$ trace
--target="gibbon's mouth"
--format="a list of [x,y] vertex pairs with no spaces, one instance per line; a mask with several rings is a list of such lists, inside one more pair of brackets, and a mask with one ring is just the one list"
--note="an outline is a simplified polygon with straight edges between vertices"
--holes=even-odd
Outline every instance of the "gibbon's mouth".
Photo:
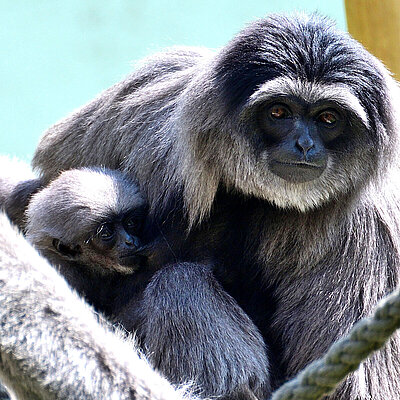
[[293,162],[288,162],[274,161],[277,163],[290,166],[298,167],[302,167],[309,168],[307,167],[316,168],[321,168],[321,166],[317,164],[305,161]]
[[269,168],[274,174],[285,180],[289,182],[296,183],[302,183],[311,181],[317,179],[322,173],[325,169],[326,165],[325,163],[321,164],[314,163],[307,161],[291,161],[290,162],[273,160],[270,164]]

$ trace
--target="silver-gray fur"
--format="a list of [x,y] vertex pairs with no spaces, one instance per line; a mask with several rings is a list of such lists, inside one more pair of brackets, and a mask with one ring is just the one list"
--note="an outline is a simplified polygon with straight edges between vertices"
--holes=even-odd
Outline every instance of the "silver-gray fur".
[[170,264],[156,272],[144,290],[142,298],[135,296],[116,315],[114,319],[130,330],[134,330],[151,364],[174,384],[191,383],[191,388],[198,396],[230,400],[252,400],[268,398],[271,393],[268,362],[266,347],[258,329],[233,298],[224,291],[213,275],[211,265],[190,262]]
[[25,162],[16,158],[11,158],[5,155],[0,155],[0,208],[6,212],[11,221],[15,224],[22,230],[24,230],[25,224],[25,211],[31,196],[42,187],[41,181],[32,171],[29,165]]
[[[94,311],[73,291],[56,271],[10,224],[3,213],[0,218],[0,377],[19,399],[29,400],[62,399],[130,399],[151,400],[183,399],[186,394],[182,391],[177,391],[155,372],[143,357],[136,351],[134,343],[111,329],[106,323],[102,323]],[[61,352],[66,352],[66,357],[60,357]]]
[[[242,252],[232,261],[229,252],[214,254],[229,275],[218,277],[245,311],[256,320],[275,355],[271,368],[276,384],[291,377],[311,361],[321,356],[331,343],[348,331],[355,321],[369,313],[379,299],[398,285],[400,268],[399,241],[400,197],[397,183],[399,144],[397,85],[380,62],[346,34],[336,30],[328,20],[319,17],[298,15],[293,17],[272,16],[249,25],[219,52],[213,53],[196,49],[173,49],[150,58],[127,79],[104,92],[95,100],[52,127],[43,137],[34,156],[33,164],[48,181],[62,170],[84,166],[103,165],[128,172],[138,181],[154,211],[166,216],[175,210],[181,196],[191,232],[209,232],[210,226],[216,228],[215,210],[226,208],[226,221],[238,220],[235,245],[242,243]],[[260,126],[260,110],[272,102],[290,102],[294,99],[297,109],[315,111],[320,103],[335,108],[344,127],[336,141],[317,140],[323,144],[323,159],[326,163],[317,178],[300,181],[282,178],[272,171],[271,163],[281,149]],[[330,399],[384,400],[400,398],[400,340],[397,336],[344,383]],[[272,300],[270,308],[257,310],[261,300],[268,295]],[[301,164],[292,176],[299,176],[299,170],[312,169],[316,165]],[[242,212],[235,214],[230,212],[239,201]],[[252,282],[254,275],[263,277]]]

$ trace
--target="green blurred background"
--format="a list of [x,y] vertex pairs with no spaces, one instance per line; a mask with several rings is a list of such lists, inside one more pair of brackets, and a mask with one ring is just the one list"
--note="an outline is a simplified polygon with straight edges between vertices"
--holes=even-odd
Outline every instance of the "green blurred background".
[[181,0],[116,0],[112,1],[98,0],[36,0],[31,2],[26,0],[0,0],[0,45],[1,53],[0,64],[1,84],[0,111],[0,153],[14,155],[27,161],[31,159],[37,142],[45,129],[76,108],[87,102],[100,92],[125,76],[132,68],[134,62],[147,55],[168,46],[177,45],[190,45],[217,48],[224,45],[247,22],[271,12],[289,12],[297,10],[310,12],[317,11],[334,19],[340,29],[346,29],[344,4],[342,0],[219,0],[187,1]]

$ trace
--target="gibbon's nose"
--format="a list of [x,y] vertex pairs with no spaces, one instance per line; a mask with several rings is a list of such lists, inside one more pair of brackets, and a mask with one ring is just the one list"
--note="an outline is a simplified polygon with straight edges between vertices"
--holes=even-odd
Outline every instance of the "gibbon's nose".
[[296,147],[303,153],[304,157],[306,157],[309,150],[313,148],[314,147],[314,143],[312,139],[309,135],[303,135],[297,139],[296,143]]
[[125,242],[126,246],[131,247],[136,247],[136,248],[140,247],[140,241],[138,237],[129,235],[126,235],[125,240]]

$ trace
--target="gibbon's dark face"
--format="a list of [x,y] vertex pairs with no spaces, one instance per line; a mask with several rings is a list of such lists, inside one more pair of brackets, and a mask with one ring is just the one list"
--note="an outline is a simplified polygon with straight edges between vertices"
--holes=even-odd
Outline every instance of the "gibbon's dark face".
[[271,100],[260,109],[258,115],[261,133],[260,138],[269,149],[268,167],[270,171],[286,181],[296,183],[311,181],[321,176],[327,166],[328,160],[328,152],[327,147],[335,140],[345,132],[346,122],[342,109],[331,103],[313,104],[307,104],[300,99],[287,97]]
[[102,221],[94,232],[90,233],[88,238],[83,242],[72,247],[64,244],[57,239],[53,239],[53,245],[59,253],[81,264],[86,265],[100,272],[106,273],[112,271],[116,271],[122,273],[131,273],[137,271],[139,267],[145,264],[145,257],[139,253],[141,246],[140,236],[142,232],[143,224],[145,213],[144,208],[137,208],[125,214],[114,216],[106,220]]

